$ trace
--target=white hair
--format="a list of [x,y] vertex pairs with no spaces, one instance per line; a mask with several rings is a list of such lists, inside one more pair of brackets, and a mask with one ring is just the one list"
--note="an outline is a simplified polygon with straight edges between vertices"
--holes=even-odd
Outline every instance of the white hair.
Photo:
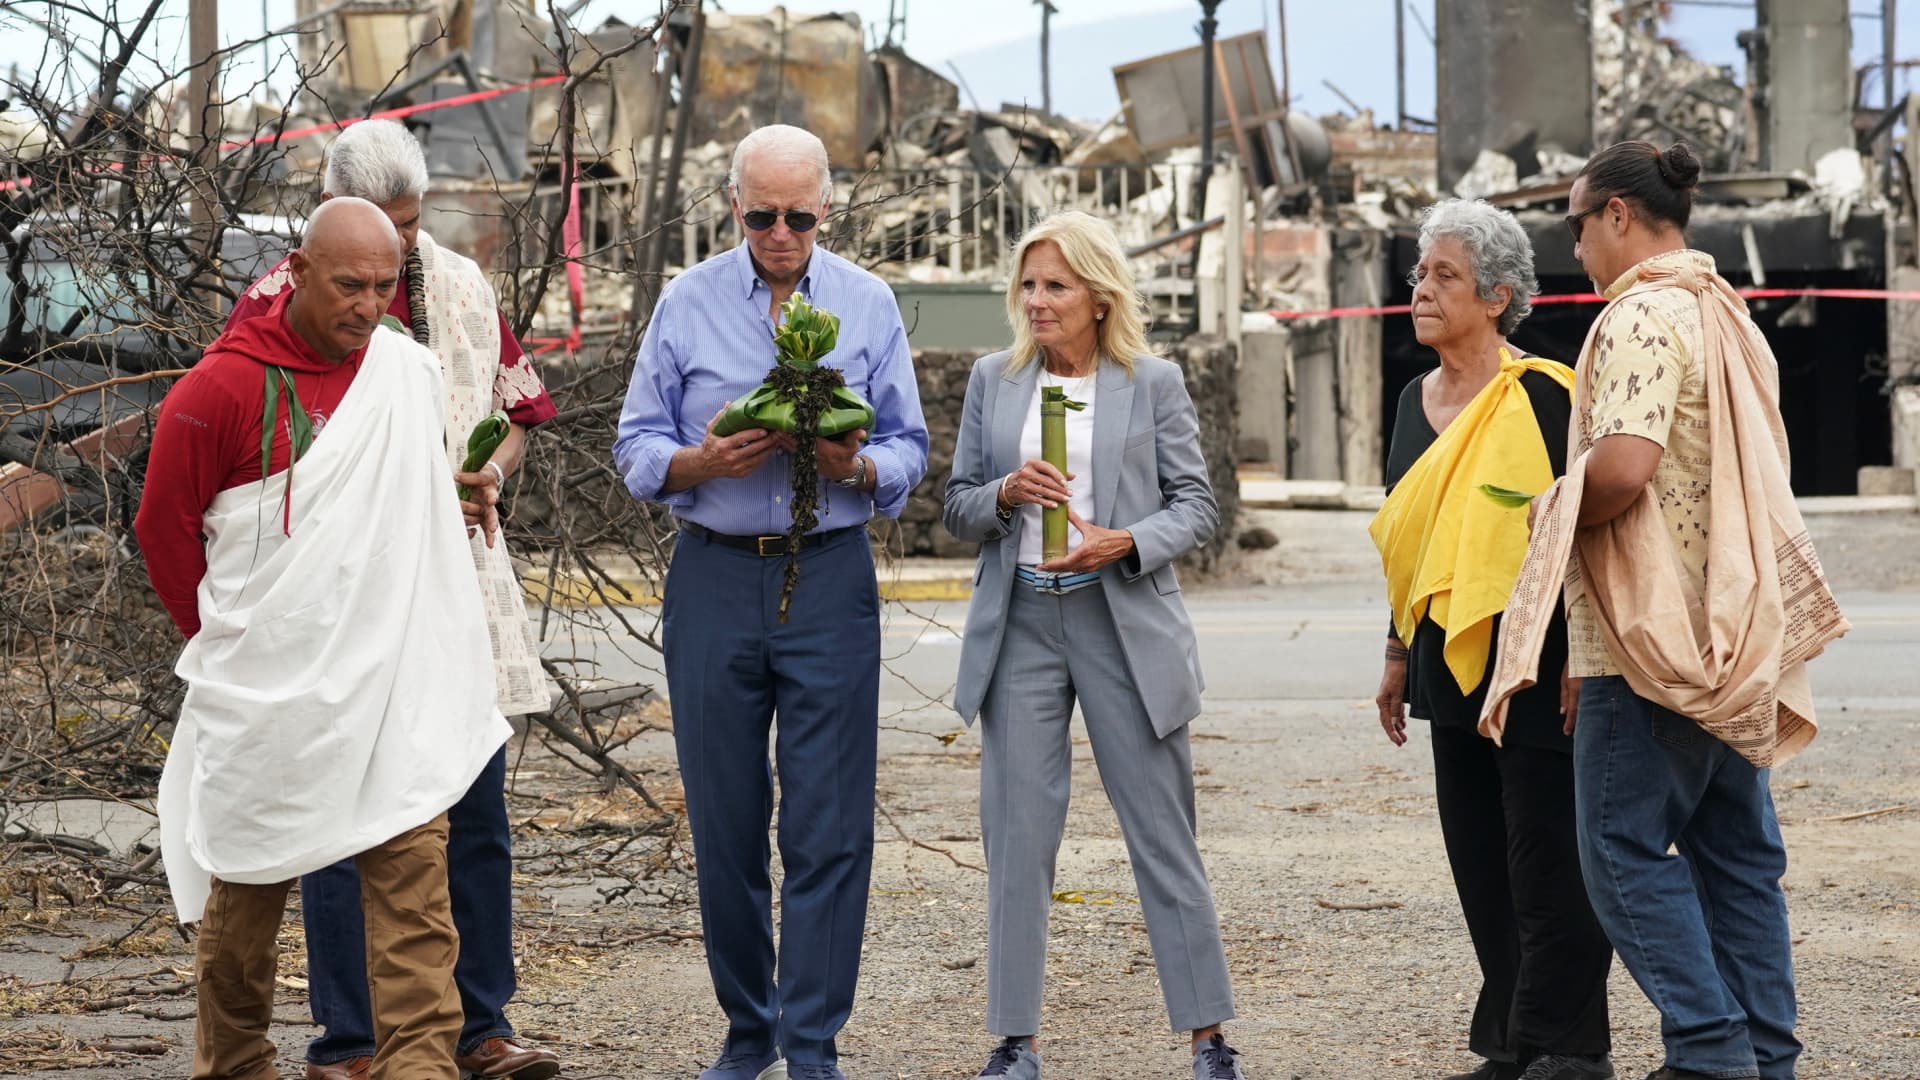
[[1418,250],[1423,260],[1436,239],[1450,235],[1460,240],[1471,264],[1478,299],[1490,302],[1497,299],[1496,287],[1504,284],[1510,289],[1510,300],[1497,319],[1500,335],[1510,335],[1532,310],[1532,298],[1539,293],[1530,238],[1511,213],[1480,200],[1454,199],[1438,202],[1425,211],[1418,238]]
[[424,195],[430,183],[424,154],[416,137],[396,120],[363,120],[344,129],[328,147],[323,191],[331,196],[361,198],[383,207],[403,197]]
[[728,180],[730,188],[736,198],[740,196],[744,165],[753,158],[775,158],[787,163],[804,164],[816,169],[821,179],[820,200],[824,203],[831,197],[832,185],[828,155],[823,142],[813,133],[792,125],[774,124],[755,129],[738,143],[733,156]]

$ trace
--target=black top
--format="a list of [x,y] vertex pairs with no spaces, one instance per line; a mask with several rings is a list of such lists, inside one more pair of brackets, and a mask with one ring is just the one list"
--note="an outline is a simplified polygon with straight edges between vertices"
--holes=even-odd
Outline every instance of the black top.
[[[1445,630],[1424,616],[1409,647],[1407,700],[1412,715],[1442,725],[1475,728],[1486,696],[1486,679],[1470,694],[1463,694],[1444,659]],[[1539,683],[1512,697],[1504,739],[1516,744],[1571,752],[1571,739],[1562,732],[1563,719],[1559,712],[1560,677],[1567,661],[1567,633],[1563,605],[1557,605],[1540,658]],[[1439,436],[1426,417],[1422,401],[1423,376],[1410,382],[1400,395],[1386,467],[1386,481],[1389,492]],[[1555,477],[1563,475],[1571,406],[1570,393],[1545,374],[1527,370],[1519,379],[1536,416]],[[1492,640],[1499,641],[1500,616],[1493,619]],[[1491,676],[1491,658],[1486,673]]]

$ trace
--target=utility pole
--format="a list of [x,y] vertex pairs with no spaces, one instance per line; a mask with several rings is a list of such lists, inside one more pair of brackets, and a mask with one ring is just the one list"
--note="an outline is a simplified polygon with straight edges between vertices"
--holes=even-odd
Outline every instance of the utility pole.
[[1299,152],[1296,146],[1291,128],[1290,62],[1287,29],[1286,0],[1278,0],[1278,21],[1281,77],[1280,126],[1285,149],[1292,172],[1293,183],[1305,185],[1306,181]]
[[[678,69],[680,97],[675,118],[671,149],[661,198],[657,205],[649,256],[644,277],[651,282],[663,274],[666,263],[667,230],[663,223],[682,220],[686,209],[679,204],[679,192],[685,154],[693,121],[693,111],[699,85],[703,44],[706,27],[705,0],[697,0],[693,8],[688,41]],[[660,291],[657,287],[647,298],[645,313],[650,317]],[[693,252],[682,252],[691,266]]]
[[218,142],[223,126],[219,118],[218,0],[189,0],[189,48],[192,65],[188,78],[188,119],[192,150],[189,168],[192,193],[192,215],[199,253],[210,265],[217,252],[220,226],[218,211],[218,182],[213,172],[218,160]]
[[[1882,64],[1883,88],[1883,114],[1890,114],[1895,106],[1896,34],[1897,12],[1896,0],[1882,0],[1881,11],[1883,54]],[[1882,191],[1885,198],[1892,198],[1894,180],[1893,161],[1895,154],[1892,126],[1888,125],[1885,140],[1885,152],[1883,162]]]
[[1048,115],[1052,114],[1050,83],[1050,18],[1057,10],[1049,0],[1033,0],[1041,9],[1040,59],[1042,111]]
[[884,45],[904,48],[906,32],[907,8],[907,0],[889,0],[888,21]]
[[1396,85],[1396,102],[1397,108],[1395,130],[1400,131],[1406,130],[1406,52],[1405,29],[1405,0],[1395,0]]

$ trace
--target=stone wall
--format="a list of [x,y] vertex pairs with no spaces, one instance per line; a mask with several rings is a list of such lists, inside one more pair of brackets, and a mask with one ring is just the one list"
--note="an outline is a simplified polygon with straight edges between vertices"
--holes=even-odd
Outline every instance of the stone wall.
[[[899,521],[900,536],[887,538],[892,549],[910,555],[969,558],[977,554],[977,545],[954,539],[941,525],[942,507],[970,373],[979,351],[920,350],[914,356],[923,410],[928,424],[930,440],[927,476],[911,495]],[[1237,430],[1237,382],[1235,349],[1229,344],[1213,337],[1192,337],[1168,347],[1166,355],[1185,369],[1187,385],[1198,413],[1202,445],[1221,512],[1220,525],[1208,546],[1185,561],[1202,570],[1210,568],[1232,539],[1239,503],[1233,453]]]

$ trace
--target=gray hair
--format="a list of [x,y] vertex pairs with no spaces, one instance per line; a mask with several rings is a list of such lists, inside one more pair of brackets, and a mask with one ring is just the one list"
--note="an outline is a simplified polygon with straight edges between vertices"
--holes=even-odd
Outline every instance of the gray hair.
[[1510,301],[1497,319],[1500,335],[1510,335],[1531,312],[1532,298],[1539,293],[1530,240],[1514,216],[1482,200],[1454,198],[1432,205],[1423,215],[1418,241],[1419,256],[1424,260],[1436,238],[1451,236],[1461,240],[1472,268],[1478,297],[1485,301],[1497,301],[1496,287],[1506,285],[1511,291]]
[[774,157],[787,162],[805,164],[816,169],[821,179],[820,200],[825,203],[833,192],[828,154],[823,142],[813,133],[791,125],[775,124],[754,129],[738,143],[733,155],[728,179],[729,187],[736,198],[740,196],[742,176],[745,163],[754,157]]
[[383,207],[401,198],[424,195],[430,183],[424,154],[416,137],[396,120],[363,120],[344,129],[328,147],[323,191],[328,195],[358,197]]

